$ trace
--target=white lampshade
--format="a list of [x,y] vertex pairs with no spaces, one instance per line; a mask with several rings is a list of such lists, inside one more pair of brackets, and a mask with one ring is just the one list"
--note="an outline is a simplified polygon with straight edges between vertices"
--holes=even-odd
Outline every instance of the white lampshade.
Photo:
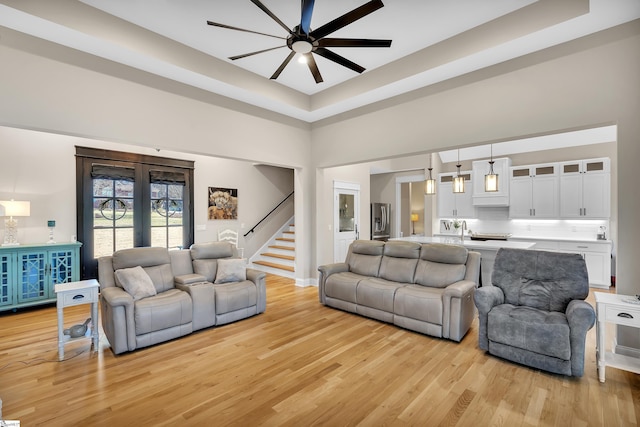
[[0,201],[0,215],[8,217],[26,217],[30,216],[30,201],[17,201],[11,200],[9,201]]
[[453,193],[464,193],[465,191],[465,186],[464,177],[459,175],[453,178]]
[[498,175],[492,172],[491,170],[491,173],[485,175],[485,191],[488,192],[497,192],[498,190]]

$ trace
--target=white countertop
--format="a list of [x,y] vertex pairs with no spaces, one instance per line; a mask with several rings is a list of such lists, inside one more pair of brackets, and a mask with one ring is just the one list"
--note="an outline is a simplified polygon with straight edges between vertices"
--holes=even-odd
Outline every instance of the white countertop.
[[470,240],[460,241],[459,237],[436,237],[414,236],[408,236],[410,237],[394,238],[389,240],[407,241],[419,243],[438,243],[462,245],[465,247],[472,249],[487,250],[493,250],[497,251],[499,248],[522,249],[529,249],[535,246],[535,242],[519,242],[495,240],[482,241]]

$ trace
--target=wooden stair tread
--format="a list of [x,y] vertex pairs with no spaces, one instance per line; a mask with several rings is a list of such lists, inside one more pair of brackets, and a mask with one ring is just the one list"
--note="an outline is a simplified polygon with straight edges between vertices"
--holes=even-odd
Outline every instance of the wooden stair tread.
[[281,264],[273,263],[265,261],[255,261],[252,263],[256,264],[274,268],[288,271],[292,272],[296,272],[295,271],[294,267],[282,265]]
[[293,231],[283,231],[283,234],[295,234],[295,232]]
[[294,247],[278,245],[270,245],[269,248],[278,249],[282,250],[295,251],[295,249]]
[[274,253],[261,253],[262,256],[272,257],[282,259],[293,261],[295,260],[295,257],[294,256],[278,254]]
[[280,241],[293,242],[291,243],[295,242],[295,239],[287,238],[277,238],[275,240]]

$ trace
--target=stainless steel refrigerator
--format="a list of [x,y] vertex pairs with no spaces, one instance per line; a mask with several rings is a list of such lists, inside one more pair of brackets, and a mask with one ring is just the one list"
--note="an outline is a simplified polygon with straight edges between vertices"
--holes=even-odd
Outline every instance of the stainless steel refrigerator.
[[390,237],[390,215],[391,205],[388,203],[371,203],[371,240],[382,240],[387,241]]

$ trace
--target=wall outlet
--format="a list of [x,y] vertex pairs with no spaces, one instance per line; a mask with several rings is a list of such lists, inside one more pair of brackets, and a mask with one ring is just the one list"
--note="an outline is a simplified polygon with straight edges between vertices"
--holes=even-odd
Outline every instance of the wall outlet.
[[572,232],[576,232],[577,230],[576,226],[572,226]]
[[196,230],[199,231],[205,231],[206,229],[206,224],[199,224],[196,226]]
[[241,223],[241,227],[240,225],[241,229],[243,229],[245,228],[245,223]]

